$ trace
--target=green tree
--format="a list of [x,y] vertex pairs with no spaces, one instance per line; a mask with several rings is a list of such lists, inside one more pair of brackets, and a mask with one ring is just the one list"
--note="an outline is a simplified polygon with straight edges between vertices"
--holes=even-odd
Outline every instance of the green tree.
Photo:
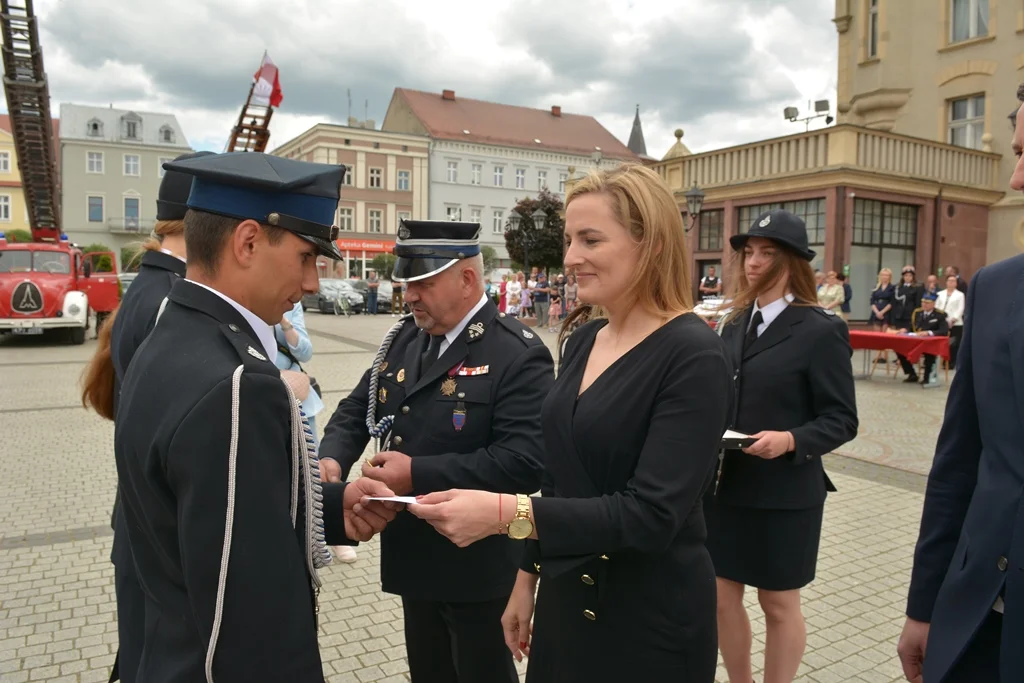
[[82,252],[85,254],[100,252],[112,252],[113,250],[108,246],[104,244],[100,243],[92,243],[82,248]]
[[7,241],[13,243],[28,243],[32,242],[32,237],[30,231],[22,229],[14,229],[6,232],[6,237]]
[[496,250],[492,247],[485,245],[481,247],[481,254],[483,261],[483,268],[485,274],[489,273],[497,267],[499,261]]
[[143,250],[138,246],[127,246],[121,248],[121,261],[124,272],[138,272],[140,267]]
[[369,267],[377,272],[378,278],[383,279],[389,279],[393,272],[396,258],[393,254],[385,253],[380,253],[371,260]]
[[[563,204],[560,198],[545,187],[536,198],[525,198],[520,200],[513,209],[522,217],[517,226],[506,231],[505,235],[506,247],[512,261],[524,264],[524,270],[535,266],[545,270],[560,267],[563,260],[563,246],[564,224],[560,216]],[[535,225],[532,215],[539,208],[547,214],[547,219],[542,226]]]

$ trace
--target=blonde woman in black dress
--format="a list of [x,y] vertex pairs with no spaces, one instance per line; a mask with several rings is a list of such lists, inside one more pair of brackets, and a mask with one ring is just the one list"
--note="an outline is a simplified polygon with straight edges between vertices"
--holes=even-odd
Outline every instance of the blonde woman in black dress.
[[[565,266],[577,275],[579,301],[599,307],[605,317],[582,324],[569,338],[558,378],[543,407],[544,463],[543,497],[502,495],[480,491],[456,490],[429,494],[408,509],[462,547],[499,532],[525,541],[526,558],[502,621],[508,646],[517,659],[529,655],[528,683],[596,683],[628,680],[712,683],[716,667],[715,574],[704,544],[705,527],[699,498],[711,481],[719,443],[731,409],[731,369],[720,338],[692,311],[688,256],[680,213],[669,189],[655,172],[640,166],[625,166],[610,172],[596,172],[577,183],[567,197]],[[588,313],[589,307],[580,307],[567,319]]]

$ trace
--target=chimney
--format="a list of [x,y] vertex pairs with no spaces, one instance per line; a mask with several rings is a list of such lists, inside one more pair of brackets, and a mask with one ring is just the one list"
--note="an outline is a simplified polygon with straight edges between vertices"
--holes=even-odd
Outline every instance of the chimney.
[[455,94],[454,90],[445,89],[442,93],[442,99],[451,101],[455,101]]
[[551,109],[551,114],[556,117],[561,117],[561,107],[559,106],[552,106]]

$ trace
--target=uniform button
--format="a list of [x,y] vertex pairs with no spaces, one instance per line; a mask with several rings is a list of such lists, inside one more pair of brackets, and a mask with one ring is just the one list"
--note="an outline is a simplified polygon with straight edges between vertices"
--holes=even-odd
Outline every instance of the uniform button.
[[401,436],[397,436],[394,438],[394,442],[396,446],[401,446],[403,442],[403,438]]
[[233,332],[238,333],[239,329],[237,325],[233,324],[229,324],[229,329]]
[[459,392],[457,396],[459,397],[457,398],[464,399],[465,397],[465,393],[463,392]]
[[607,555],[603,554],[600,557],[600,559],[605,560],[609,560],[609,558]]
[[812,455],[808,454],[805,457],[806,460],[810,460],[812,459]]
[[506,315],[504,312],[500,312],[498,316],[503,318],[507,316]]
[[411,411],[410,410],[409,406],[404,406],[400,409],[403,414],[407,414]]
[[1008,560],[1005,556],[1001,556],[997,562],[997,568],[1001,571],[1006,571],[1008,567]]
[[585,584],[592,587],[595,583],[594,579],[590,576],[586,574],[581,576],[581,581]]
[[589,620],[593,621],[596,620],[596,614],[592,611],[588,609],[583,611],[584,616]]
[[541,566],[537,563],[535,563],[533,564],[535,571],[539,573],[541,570]]

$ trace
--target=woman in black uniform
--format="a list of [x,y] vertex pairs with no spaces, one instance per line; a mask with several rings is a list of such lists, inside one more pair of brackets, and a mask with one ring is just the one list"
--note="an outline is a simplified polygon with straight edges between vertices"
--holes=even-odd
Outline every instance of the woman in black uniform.
[[717,573],[719,645],[731,683],[751,683],[751,628],[743,600],[744,586],[756,587],[766,621],[764,683],[792,682],[804,652],[806,637],[800,602],[800,589],[814,579],[826,492],[835,490],[824,471],[820,457],[855,437],[858,425],[848,328],[836,314],[818,307],[805,224],[794,214],[777,209],[758,216],[748,232],[732,236],[730,245],[740,253],[732,280],[738,290],[732,299],[733,308],[720,327],[734,367],[736,410],[732,429],[757,439],[746,449],[723,451],[715,486],[704,497],[704,510],[708,528],[707,546]]
[[[185,274],[184,218],[192,177],[173,171],[166,171],[159,189],[154,237],[144,244],[140,269],[114,313],[108,317],[99,333],[98,347],[83,377],[83,404],[107,419],[114,420],[121,382],[135,353],[154,326],[159,310],[173,283]],[[114,534],[111,558],[115,571],[115,589],[118,616],[119,648],[110,680],[134,683],[143,645],[142,638],[145,630],[144,597],[136,576],[124,520],[116,498],[111,522]],[[175,161],[212,153],[201,152],[179,156]]]
[[[720,338],[693,312],[685,231],[670,190],[656,173],[644,167],[627,165],[610,172],[596,172],[576,184],[567,198],[565,266],[578,275],[580,301],[600,307],[603,317],[586,323],[571,333],[556,383],[544,403],[545,471],[541,498],[462,490],[433,493],[408,508],[461,546],[500,532],[527,541],[527,556],[502,619],[507,644],[517,659],[529,655],[528,683],[598,683],[628,680],[712,683],[716,667],[714,571],[706,550],[700,499],[710,480],[731,404],[731,370]],[[589,308],[579,307],[566,321],[568,327]],[[535,625],[531,628],[537,582]]]

